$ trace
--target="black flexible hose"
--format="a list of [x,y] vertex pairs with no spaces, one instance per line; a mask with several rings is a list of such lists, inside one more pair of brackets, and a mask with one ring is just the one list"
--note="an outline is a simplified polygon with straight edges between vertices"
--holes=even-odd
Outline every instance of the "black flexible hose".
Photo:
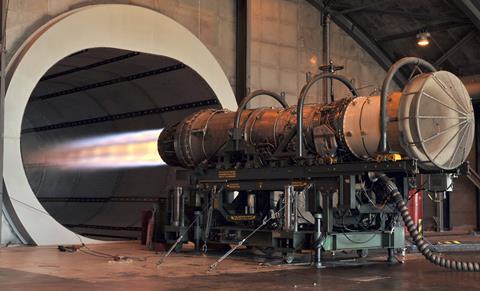
[[417,227],[409,213],[407,206],[395,183],[386,176],[380,176],[376,183],[380,183],[387,197],[391,197],[401,215],[406,226],[412,238],[418,249],[427,260],[434,264],[442,267],[459,271],[480,272],[480,263],[476,262],[469,262],[453,260],[445,258],[433,253],[431,250],[431,245],[424,240],[422,238],[418,232]]

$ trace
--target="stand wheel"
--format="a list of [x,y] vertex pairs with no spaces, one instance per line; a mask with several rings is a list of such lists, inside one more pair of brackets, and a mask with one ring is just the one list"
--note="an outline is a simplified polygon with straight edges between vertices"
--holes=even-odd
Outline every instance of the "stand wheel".
[[359,258],[366,258],[368,255],[368,249],[359,249],[358,251],[357,249],[357,254]]
[[292,253],[284,253],[283,256],[283,262],[287,264],[289,264],[293,263],[294,259],[294,254]]
[[397,263],[398,262],[395,256],[395,249],[391,248],[388,248],[387,251],[387,262],[391,264]]

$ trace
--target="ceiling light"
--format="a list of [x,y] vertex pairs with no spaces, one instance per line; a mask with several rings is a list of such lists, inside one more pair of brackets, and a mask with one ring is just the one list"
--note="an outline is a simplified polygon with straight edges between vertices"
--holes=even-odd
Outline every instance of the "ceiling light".
[[430,40],[431,34],[425,31],[423,32],[421,32],[416,35],[417,40],[417,44],[422,47],[427,46],[430,44]]

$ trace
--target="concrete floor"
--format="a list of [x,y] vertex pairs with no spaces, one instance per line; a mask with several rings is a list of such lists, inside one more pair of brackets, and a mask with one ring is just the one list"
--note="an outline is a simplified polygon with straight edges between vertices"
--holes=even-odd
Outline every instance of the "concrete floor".
[[[288,266],[271,263],[259,263],[257,258],[236,255],[222,262],[215,271],[208,271],[208,266],[216,260],[222,253],[216,253],[208,256],[194,255],[189,252],[174,254],[157,268],[156,263],[159,257],[135,243],[114,243],[101,245],[89,246],[91,250],[117,255],[135,256],[129,260],[116,262],[95,252],[96,256],[79,251],[73,253],[61,252],[55,248],[35,247],[15,247],[0,249],[0,290],[164,290],[231,289],[238,290],[247,288],[253,290],[313,289],[322,290],[421,290],[425,289],[446,290],[458,289],[465,290],[478,289],[480,274],[472,273],[459,273],[439,268],[430,264],[417,254],[408,254],[406,264],[387,265],[380,256],[370,260],[362,266],[340,266],[318,270],[303,266]],[[480,261],[480,253],[462,253],[451,256],[465,258]]]

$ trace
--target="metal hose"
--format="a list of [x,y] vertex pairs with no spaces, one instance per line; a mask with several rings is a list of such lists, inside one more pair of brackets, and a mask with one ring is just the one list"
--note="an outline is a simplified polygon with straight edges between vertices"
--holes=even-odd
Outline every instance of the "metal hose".
[[404,222],[415,244],[425,258],[432,263],[438,266],[459,271],[480,272],[480,263],[476,262],[471,262],[459,261],[445,258],[433,253],[431,250],[431,245],[424,240],[422,238],[418,232],[417,227],[409,213],[408,209],[404,200],[397,187],[394,182],[390,180],[387,176],[384,175],[379,177],[376,183],[380,183],[383,190],[387,197],[391,197],[401,215]]
[[379,153],[387,153],[388,149],[387,146],[387,133],[388,123],[389,119],[387,115],[387,98],[389,89],[394,77],[400,70],[404,66],[413,64],[417,67],[420,66],[434,73],[436,70],[434,66],[428,62],[422,59],[414,57],[406,57],[399,60],[392,65],[388,71],[386,76],[382,85],[381,96],[380,118],[381,132],[381,137],[378,150]]

